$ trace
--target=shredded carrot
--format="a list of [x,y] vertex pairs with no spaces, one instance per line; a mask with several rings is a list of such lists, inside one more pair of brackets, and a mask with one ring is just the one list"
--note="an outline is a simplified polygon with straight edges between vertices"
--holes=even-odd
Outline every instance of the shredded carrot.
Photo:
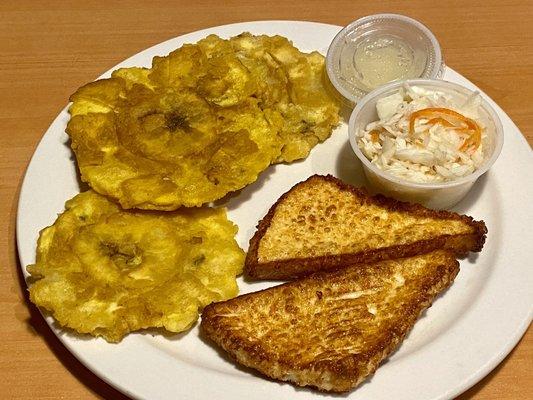
[[410,134],[414,134],[415,127],[415,123],[418,118],[427,118],[429,124],[440,124],[446,127],[453,127],[459,131],[466,131],[469,135],[460,148],[462,152],[472,147],[474,150],[478,148],[481,142],[481,128],[474,120],[470,119],[455,111],[445,108],[426,108],[412,113],[409,120],[409,128]]
[[371,140],[371,141],[375,143],[379,141],[379,134],[380,134],[382,130],[373,130],[368,134],[370,134]]
[[428,124],[434,125],[436,124],[440,124],[443,126],[448,127],[452,127],[454,126],[452,123],[445,119],[441,117],[436,117],[438,118],[433,118],[428,121]]

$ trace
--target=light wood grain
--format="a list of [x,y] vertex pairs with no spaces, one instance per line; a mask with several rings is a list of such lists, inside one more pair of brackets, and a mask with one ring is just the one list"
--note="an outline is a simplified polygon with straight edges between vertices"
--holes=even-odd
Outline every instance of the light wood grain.
[[[483,89],[507,112],[528,139],[533,144],[533,116],[531,105],[533,90],[533,2],[492,0],[480,1],[380,1],[214,1],[172,2],[98,1],[87,0],[75,2],[51,1],[0,1],[0,216],[3,223],[0,228],[0,399],[127,399],[82,366],[55,338],[36,309],[28,302],[15,247],[15,222],[18,191],[27,164],[42,135],[75,89],[129,56],[157,43],[188,32],[212,26],[243,21],[273,19],[308,20],[343,25],[362,16],[379,12],[392,12],[410,15],[428,25],[440,40],[447,63]],[[516,348],[490,375],[460,397],[464,399],[533,399],[533,335],[530,329]]]

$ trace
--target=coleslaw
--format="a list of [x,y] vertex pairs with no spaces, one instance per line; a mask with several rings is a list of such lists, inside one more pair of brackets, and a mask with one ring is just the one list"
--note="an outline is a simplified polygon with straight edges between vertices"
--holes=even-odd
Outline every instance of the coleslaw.
[[451,96],[439,91],[425,89],[421,87],[404,85],[398,92],[378,100],[376,108],[379,120],[372,122],[357,134],[357,143],[364,155],[376,166],[382,170],[409,181],[420,183],[433,183],[450,181],[472,174],[484,162],[484,148],[483,143],[486,139],[485,128],[481,122],[479,112],[481,100],[477,91],[462,104],[455,103]]

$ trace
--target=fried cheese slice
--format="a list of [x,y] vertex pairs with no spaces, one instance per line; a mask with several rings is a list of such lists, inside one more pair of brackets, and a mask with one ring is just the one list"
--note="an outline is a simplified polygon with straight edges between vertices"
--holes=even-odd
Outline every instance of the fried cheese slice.
[[452,253],[442,250],[411,257],[360,264],[348,264],[334,271],[325,271],[291,282],[209,305],[203,310],[200,328],[205,337],[227,352],[230,358],[271,378],[303,387],[307,386],[330,392],[346,392],[358,386],[371,376],[385,359],[399,347],[425,309],[451,285],[459,271],[459,264]]

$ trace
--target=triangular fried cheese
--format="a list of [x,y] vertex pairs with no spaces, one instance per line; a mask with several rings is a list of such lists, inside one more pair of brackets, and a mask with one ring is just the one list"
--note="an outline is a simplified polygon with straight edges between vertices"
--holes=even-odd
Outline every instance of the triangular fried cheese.
[[333,271],[317,273],[305,278],[208,306],[203,310],[201,326],[204,333],[239,363],[255,369],[272,378],[290,382],[300,386],[311,386],[324,391],[342,392],[352,389],[373,373],[382,361],[399,346],[424,309],[430,306],[435,297],[451,284],[459,269],[459,265],[452,254],[443,249],[417,256],[347,267]]
[[379,195],[372,197],[362,190],[346,184],[335,177],[314,175],[305,181],[297,184],[276,202],[259,224],[256,232],[252,238],[245,263],[245,275],[251,279],[293,279],[317,271],[337,268],[341,266],[410,256],[442,248],[447,249],[459,257],[471,251],[478,252],[483,246],[487,230],[483,221],[475,221],[470,217],[447,211],[434,211],[417,204],[405,203]]

